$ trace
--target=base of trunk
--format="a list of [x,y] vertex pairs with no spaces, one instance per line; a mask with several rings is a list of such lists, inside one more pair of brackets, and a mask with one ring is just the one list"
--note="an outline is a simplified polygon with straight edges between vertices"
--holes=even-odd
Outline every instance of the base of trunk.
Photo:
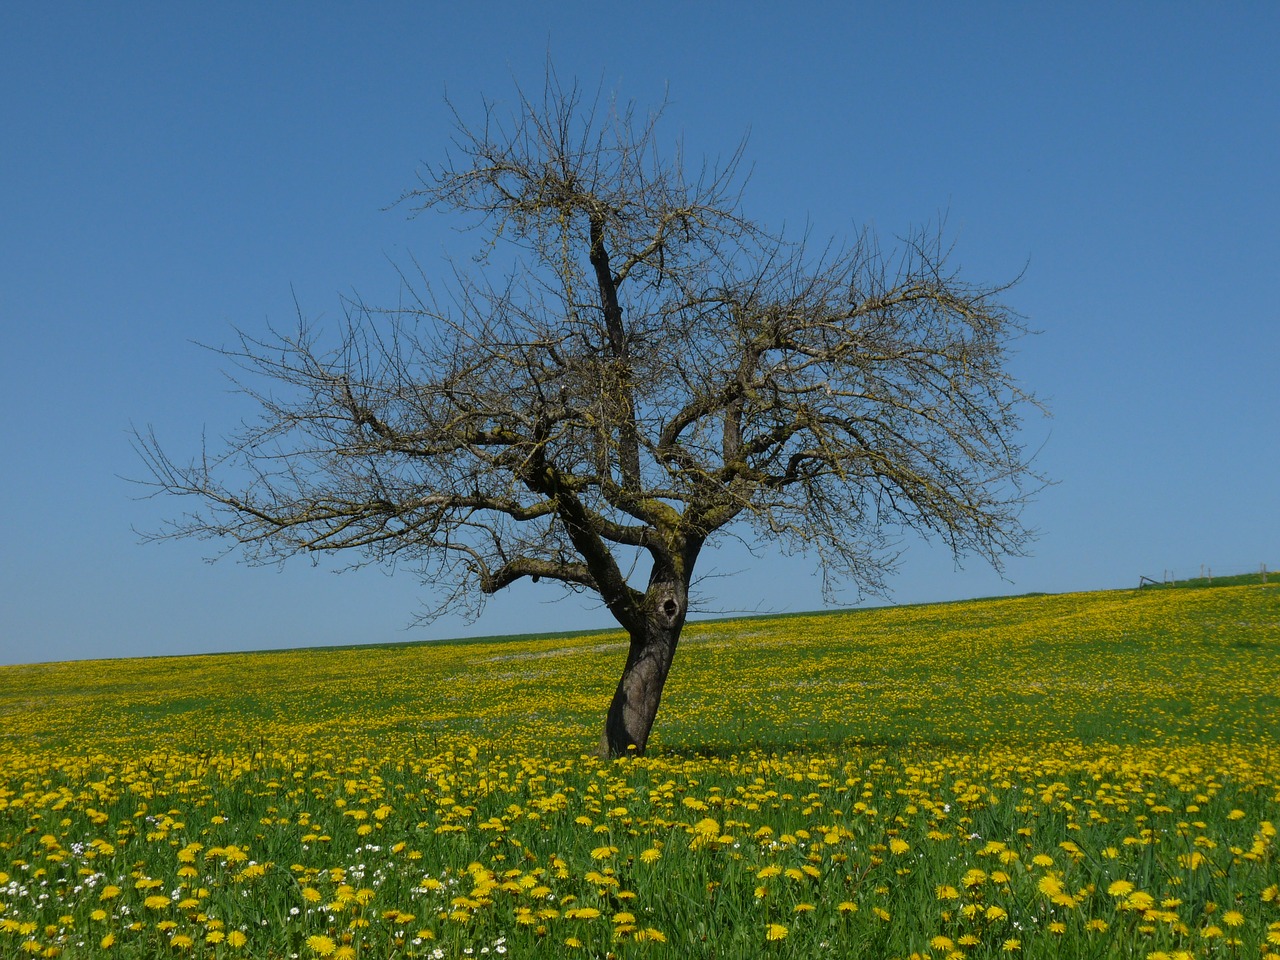
[[644,754],[660,703],[663,690],[683,625],[684,608],[677,598],[667,596],[654,605],[654,615],[637,631],[632,632],[628,657],[620,680],[610,705],[599,749],[600,755],[612,758],[629,755],[639,756]]

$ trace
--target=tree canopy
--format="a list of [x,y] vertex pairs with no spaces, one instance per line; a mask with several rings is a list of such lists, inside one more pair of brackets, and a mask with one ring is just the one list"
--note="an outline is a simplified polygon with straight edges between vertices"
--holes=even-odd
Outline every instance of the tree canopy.
[[1031,536],[1019,518],[1034,474],[1020,442],[1021,418],[1038,404],[1008,370],[1010,348],[1025,326],[1003,301],[1008,285],[973,285],[951,268],[940,233],[922,230],[886,250],[868,233],[814,250],[750,219],[743,210],[738,149],[723,164],[686,167],[682,152],[659,141],[660,115],[593,101],[550,77],[539,99],[519,95],[508,113],[487,102],[475,122],[459,115],[451,149],[401,201],[415,211],[459,215],[478,235],[476,264],[451,267],[436,284],[416,262],[401,272],[402,300],[390,309],[350,300],[337,333],[301,316],[290,331],[244,332],[224,354],[241,368],[239,383],[261,409],[258,418],[191,461],[174,459],[149,430],[136,439],[157,490],[194,498],[195,508],[155,535],[211,537],[231,542],[254,562],[313,552],[344,552],[358,563],[410,561],[431,589],[435,611],[478,611],[485,597],[523,578],[597,594],[631,638],[629,657],[609,712],[602,747],[613,753],[645,747],[688,608],[695,566],[703,549],[730,535],[813,553],[827,585],[883,593],[897,534],[906,527],[994,563],[1023,550]]

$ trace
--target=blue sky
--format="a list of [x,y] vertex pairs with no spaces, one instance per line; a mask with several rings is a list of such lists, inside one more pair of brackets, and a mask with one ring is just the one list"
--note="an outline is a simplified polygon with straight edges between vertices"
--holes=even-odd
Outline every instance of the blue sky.
[[[387,209],[449,138],[445,91],[464,111],[540,82],[548,52],[560,73],[650,106],[669,95],[665,131],[694,154],[726,154],[749,130],[747,211],[762,222],[846,237],[866,225],[887,239],[944,216],[958,266],[976,282],[1026,275],[1006,299],[1042,333],[1021,342],[1015,370],[1051,407],[1053,419],[1029,426],[1041,469],[1058,481],[1025,514],[1042,533],[1031,557],[1009,562],[1003,580],[977,560],[958,568],[946,550],[910,542],[890,599],[917,602],[1006,593],[1132,587],[1140,577],[1280,566],[1280,412],[1276,384],[1280,361],[1280,4],[676,4],[3,4],[0,17],[0,555],[0,663],[388,641],[609,625],[607,613],[528,584],[496,600],[476,625],[453,619],[405,630],[427,588],[408,575],[203,562],[216,549],[206,542],[140,546],[132,529],[153,527],[180,504],[138,499],[128,427],[151,424],[174,452],[193,452],[245,413],[211,354],[196,347],[292,318],[295,298],[309,316],[337,316],[342,292],[390,300],[397,290],[394,264],[466,253],[471,238],[446,221]],[[730,550],[704,560],[710,609],[808,610],[822,603],[811,561]]]

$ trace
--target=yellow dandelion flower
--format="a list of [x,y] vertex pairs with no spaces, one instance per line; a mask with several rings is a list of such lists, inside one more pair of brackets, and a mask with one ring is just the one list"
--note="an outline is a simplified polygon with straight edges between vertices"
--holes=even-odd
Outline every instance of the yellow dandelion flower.
[[771,864],[762,868],[757,873],[757,879],[769,879],[778,876],[782,872],[781,867],[775,864]]
[[102,950],[111,949],[115,942],[116,938],[114,933],[107,933],[100,941],[99,945]]
[[843,901],[837,905],[838,912],[843,914],[857,912],[858,908],[855,902],[849,901]]
[[1241,912],[1234,910],[1228,910],[1222,916],[1222,921],[1226,926],[1233,927],[1238,927],[1244,925],[1245,919]]
[[1134,890],[1134,886],[1130,881],[1121,879],[1113,882],[1107,888],[1107,893],[1111,896],[1119,898],[1128,896]]
[[1155,904],[1155,898],[1148,893],[1143,891],[1135,891],[1123,901],[1121,906],[1125,909],[1141,912],[1151,909]]
[[336,944],[330,937],[322,935],[314,935],[307,938],[306,945],[312,952],[321,957],[328,957],[332,956],[336,949]]
[[247,937],[243,932],[236,930],[227,934],[226,942],[230,946],[237,949],[244,946],[247,942]]
[[930,941],[930,946],[934,949],[940,951],[949,951],[954,949],[955,945],[954,941],[943,935],[936,935]]
[[901,839],[895,837],[890,840],[889,845],[890,852],[896,855],[904,854],[910,850],[909,844]]
[[795,905],[794,912],[798,914],[810,912],[814,911],[816,909],[814,904],[802,902]]
[[647,864],[652,863],[661,858],[662,854],[660,850],[655,847],[651,847],[642,852],[640,856],[641,861]]
[[789,932],[787,926],[777,923],[770,923],[766,929],[764,938],[768,941],[780,941],[786,938]]
[[1040,892],[1051,897],[1061,894],[1063,891],[1062,881],[1056,876],[1052,874],[1046,874],[1037,882],[1037,887]]

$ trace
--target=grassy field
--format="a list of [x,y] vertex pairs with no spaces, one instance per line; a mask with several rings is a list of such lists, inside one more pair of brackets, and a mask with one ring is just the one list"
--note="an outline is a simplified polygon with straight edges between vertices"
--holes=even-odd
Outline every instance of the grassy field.
[[277,958],[510,957],[1280,957],[1280,585],[1245,584],[1028,597],[688,626],[647,757],[607,762],[590,755],[626,649],[618,633],[495,641],[0,667],[0,956]]

